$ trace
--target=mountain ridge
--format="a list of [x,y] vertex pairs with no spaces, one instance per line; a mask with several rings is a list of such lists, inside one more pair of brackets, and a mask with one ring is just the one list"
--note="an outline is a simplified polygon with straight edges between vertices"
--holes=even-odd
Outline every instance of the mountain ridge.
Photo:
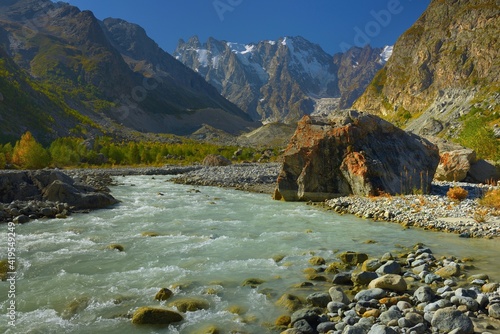
[[[197,72],[218,89],[221,94],[236,104],[254,119],[266,122],[277,122],[294,123],[304,115],[314,113],[317,102],[323,98],[330,99],[335,98],[339,99],[339,107],[347,108],[369,83],[375,74],[386,62],[382,58],[383,48],[360,48],[354,47],[345,55],[339,54],[332,56],[326,53],[319,45],[312,43],[301,37],[282,37],[275,41],[268,40],[245,44],[217,40],[211,37],[203,44],[197,36],[193,36],[187,42],[181,39],[173,56]],[[367,67],[366,71],[353,71],[346,68],[356,63],[360,70]]]
[[[49,100],[65,105],[60,107],[75,120],[61,126],[66,134],[75,133],[82,135],[86,133],[118,132],[132,130],[146,132],[188,134],[208,123],[234,134],[257,127],[258,123],[254,122],[236,106],[224,98],[212,87],[191,70],[175,60],[160,48],[150,39],[142,28],[122,20],[120,23],[130,29],[123,29],[112,35],[104,23],[96,19],[91,11],[83,11],[66,3],[54,3],[49,0],[2,0],[0,4],[0,45],[5,51],[5,58],[9,57],[33,81],[44,87]],[[133,45],[149,45],[151,59],[144,58]],[[0,106],[0,113],[4,118],[15,110]],[[90,119],[76,129],[75,124],[81,123],[81,117]],[[141,62],[152,67],[147,71],[140,67]],[[11,100],[6,92],[3,99]],[[142,33],[128,35],[129,31]]]
[[472,110],[481,109],[485,117],[491,118],[484,123],[489,128],[499,124],[498,118],[493,115],[500,112],[500,56],[498,47],[500,31],[500,4],[493,0],[445,0],[439,1],[433,0],[427,9],[415,23],[399,38],[394,47],[394,54],[383,69],[379,72],[363,95],[355,102],[354,107],[381,115],[419,134],[456,138],[464,128],[464,124]]

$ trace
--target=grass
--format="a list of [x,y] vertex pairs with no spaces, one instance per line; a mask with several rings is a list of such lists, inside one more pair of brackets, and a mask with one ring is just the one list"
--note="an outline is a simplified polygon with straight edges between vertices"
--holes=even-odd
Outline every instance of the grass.
[[479,200],[480,204],[489,208],[500,210],[500,189],[492,189],[487,192],[482,199]]

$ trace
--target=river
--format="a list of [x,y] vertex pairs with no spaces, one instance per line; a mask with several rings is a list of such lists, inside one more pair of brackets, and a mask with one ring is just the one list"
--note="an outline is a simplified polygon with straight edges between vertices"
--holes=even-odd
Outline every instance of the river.
[[[286,292],[305,296],[314,291],[327,291],[330,283],[316,283],[315,288],[298,290],[291,287],[306,280],[303,270],[311,265],[307,261],[314,255],[324,257],[328,262],[337,261],[337,253],[349,250],[365,252],[375,257],[390,251],[396,254],[420,242],[431,248],[435,254],[474,258],[475,271],[489,273],[491,278],[499,280],[498,256],[500,248],[498,240],[461,239],[456,235],[412,229],[404,230],[400,225],[359,219],[353,216],[343,216],[301,203],[289,203],[274,201],[267,195],[210,187],[194,187],[168,182],[169,176],[130,176],[117,178],[119,185],[112,187],[112,194],[122,202],[113,208],[84,214],[75,214],[64,220],[40,220],[16,226],[16,244],[17,278],[14,298],[8,298],[9,282],[0,282],[0,333],[193,333],[212,324],[224,333],[274,333],[268,326],[286,311],[275,306],[276,300]],[[183,297],[195,297],[205,299],[211,306],[206,310],[186,313],[184,322],[167,327],[136,326],[125,316],[141,306],[168,305],[154,300],[155,293],[162,288],[169,288],[175,292],[172,300]],[[7,225],[4,223],[0,236],[0,254],[7,254]],[[8,306],[12,299],[16,302],[15,327],[8,326]],[[257,278],[265,281],[257,289],[241,285],[248,278]],[[123,245],[124,252],[107,249],[110,244]],[[143,232],[156,232],[156,237],[143,236]],[[239,314],[230,313],[231,306],[240,309]]]

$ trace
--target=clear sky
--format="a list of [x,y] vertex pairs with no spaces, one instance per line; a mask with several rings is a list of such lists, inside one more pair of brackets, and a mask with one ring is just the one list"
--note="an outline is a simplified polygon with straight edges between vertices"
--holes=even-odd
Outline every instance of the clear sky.
[[180,38],[186,40],[197,34],[202,42],[211,37],[221,40],[243,43],[257,42],[263,40],[274,40],[286,36],[301,36],[319,45],[330,54],[342,51],[353,45],[361,46],[368,43],[375,47],[394,44],[398,37],[416,21],[429,4],[431,0],[250,0],[73,0],[64,0],[83,10],[87,9],[93,11],[96,17],[101,20],[110,17],[119,18],[141,25],[150,37],[156,41],[166,52],[173,53]]

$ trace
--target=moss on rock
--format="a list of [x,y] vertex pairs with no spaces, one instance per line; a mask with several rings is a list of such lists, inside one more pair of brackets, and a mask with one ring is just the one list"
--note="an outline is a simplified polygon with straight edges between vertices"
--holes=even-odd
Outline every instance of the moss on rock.
[[124,247],[122,245],[118,244],[111,244],[107,246],[107,249],[112,250],[119,250],[117,251],[122,252],[124,251]]
[[154,298],[155,300],[164,301],[170,298],[173,294],[173,292],[167,288],[163,288],[159,291],[158,291]]
[[264,283],[266,281],[256,278],[250,278],[246,280],[242,283],[242,286],[251,286],[249,287],[255,288],[260,285]]
[[7,278],[7,274],[9,270],[8,261],[7,259],[4,259],[0,260],[0,279],[1,281],[5,281]]
[[209,308],[209,302],[203,299],[193,298],[183,298],[171,302],[170,304],[169,302],[169,307],[174,307],[181,312],[186,312],[190,311],[193,312],[199,310],[205,310]]
[[174,311],[166,309],[153,307],[141,307],[135,311],[132,318],[132,323],[139,325],[147,324],[166,325],[179,322],[184,319],[182,315]]

